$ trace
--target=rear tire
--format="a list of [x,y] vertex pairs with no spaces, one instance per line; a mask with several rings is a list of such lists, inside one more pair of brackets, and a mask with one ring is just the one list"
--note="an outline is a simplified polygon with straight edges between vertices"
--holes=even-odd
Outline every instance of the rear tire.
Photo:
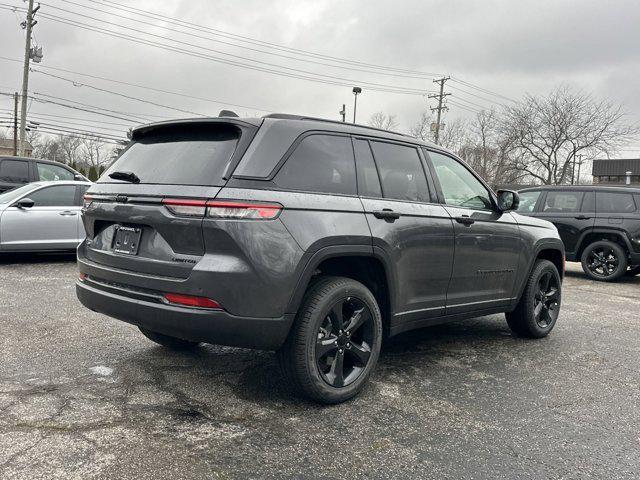
[[536,261],[519,302],[514,311],[505,314],[508,325],[513,332],[520,336],[532,338],[542,338],[548,335],[554,327],[558,317],[561,303],[561,280],[556,266],[550,261],[541,259]]
[[343,402],[355,396],[363,389],[376,365],[379,355],[382,336],[382,318],[375,296],[362,284],[352,279],[340,277],[325,277],[313,284],[306,293],[287,341],[277,353],[278,359],[286,379],[298,393],[317,402],[331,404]]
[[162,346],[172,350],[188,350],[193,349],[199,345],[199,343],[161,334],[141,327],[138,327],[142,334],[150,340]]
[[628,262],[626,252],[616,243],[606,240],[601,240],[593,243],[587,246],[582,255],[581,259],[582,267],[586,275],[590,278],[597,281],[611,282],[619,279],[626,273]]

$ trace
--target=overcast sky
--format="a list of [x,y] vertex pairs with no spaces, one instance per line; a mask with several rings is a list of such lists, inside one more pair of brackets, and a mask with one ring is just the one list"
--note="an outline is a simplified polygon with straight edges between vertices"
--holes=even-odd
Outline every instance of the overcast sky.
[[[444,74],[516,100],[526,93],[543,94],[564,82],[623,105],[632,121],[640,122],[640,3],[636,0],[593,1],[589,0],[481,1],[427,0],[397,1],[313,0],[116,0],[127,5],[234,34],[324,55],[427,74],[398,76],[385,69],[351,65],[352,69],[307,62],[336,63],[327,59],[288,52],[191,29],[199,38],[165,30],[183,28],[158,20],[133,15],[90,0],[47,0],[42,4],[34,32],[36,43],[43,47],[44,59],[35,69],[107,90],[191,112],[215,116],[224,107],[245,115],[262,115],[268,111],[298,113],[337,119],[341,105],[346,102],[348,119],[352,116],[353,100],[350,85],[361,85],[364,91],[358,99],[358,120],[364,123],[376,110],[397,115],[401,129],[407,129],[433,101],[419,94],[373,91],[370,87],[434,91],[431,74]],[[125,113],[112,115],[150,119],[194,116],[118,96],[32,72],[29,91]],[[46,117],[51,124],[90,128],[117,135],[132,122],[33,101],[29,112],[67,117]],[[345,85],[334,85],[271,74],[178,53],[57,22],[44,16],[51,15],[173,46],[203,56],[216,57],[291,74],[320,78]],[[492,106],[509,100],[451,80],[444,91],[452,92],[449,118],[473,115],[472,109]],[[0,10],[0,56],[22,59],[25,32],[18,27],[24,13]],[[22,64],[0,60],[0,92],[19,90],[22,76]],[[51,69],[57,68],[190,95],[213,101],[191,99]],[[12,98],[0,96],[1,118],[8,119]],[[285,58],[222,43],[231,43],[300,59]],[[620,156],[640,155],[640,139],[631,151],[620,152]],[[27,4],[19,0],[4,1],[22,8]],[[158,35],[148,37],[132,28]],[[192,45],[172,43],[175,39]],[[36,119],[45,124],[45,116]]]

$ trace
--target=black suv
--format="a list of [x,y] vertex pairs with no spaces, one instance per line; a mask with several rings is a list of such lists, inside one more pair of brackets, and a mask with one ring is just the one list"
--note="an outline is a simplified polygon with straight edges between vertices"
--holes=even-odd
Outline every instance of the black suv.
[[73,180],[88,181],[85,177],[70,167],[58,162],[51,161],[26,157],[4,157],[0,156],[0,193],[19,187],[28,183],[39,181]]
[[567,261],[581,261],[584,272],[592,279],[602,281],[614,281],[625,275],[636,275],[640,273],[640,188],[607,186],[550,186],[525,189],[520,191],[520,202],[518,213],[532,216],[550,221],[555,224],[564,243]]
[[564,248],[555,228],[550,222],[510,213],[518,202],[517,192],[503,191],[496,195],[462,161],[443,149],[400,134],[338,122],[279,114],[260,118],[220,118],[174,121],[144,126],[134,130],[131,145],[87,193],[82,214],[88,238],[79,246],[77,296],[86,307],[136,325],[152,341],[174,348],[195,346],[198,342],[276,350],[286,376],[297,390],[320,402],[335,403],[351,398],[363,387],[377,363],[382,337],[444,322],[506,311],[510,329],[523,336],[545,337],[555,325],[560,309]]

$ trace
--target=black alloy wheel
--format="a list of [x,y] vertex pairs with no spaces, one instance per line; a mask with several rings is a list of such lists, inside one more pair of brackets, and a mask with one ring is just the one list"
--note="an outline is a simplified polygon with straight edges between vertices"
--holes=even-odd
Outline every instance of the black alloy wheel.
[[534,314],[535,320],[539,327],[545,329],[556,321],[558,317],[559,311],[560,287],[557,276],[553,275],[551,271],[545,271],[538,280],[538,291],[535,295],[534,306]]
[[626,273],[628,262],[626,253],[619,244],[606,240],[591,243],[584,251],[582,255],[581,261],[584,272],[591,278],[595,280],[608,282],[617,280]]
[[364,371],[371,357],[374,334],[373,318],[370,310],[364,302],[354,297],[346,297],[335,302],[327,313],[318,330],[315,351],[315,360],[322,379],[332,386],[339,388],[352,384]]
[[613,248],[602,246],[604,247],[599,247],[590,251],[587,257],[587,263],[589,271],[595,276],[608,277],[614,274],[619,267],[620,261]]
[[300,394],[315,401],[327,404],[336,404],[352,398],[365,388],[379,358],[383,333],[382,316],[376,297],[365,285],[353,279],[342,277],[327,276],[314,280],[306,293],[288,337],[277,354],[282,371],[289,385]]

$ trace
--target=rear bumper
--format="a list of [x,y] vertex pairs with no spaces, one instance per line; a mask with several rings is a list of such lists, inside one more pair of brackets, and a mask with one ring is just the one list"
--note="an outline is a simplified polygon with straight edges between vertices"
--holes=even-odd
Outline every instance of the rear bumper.
[[245,318],[232,315],[224,311],[210,310],[169,305],[132,297],[117,291],[89,281],[77,281],[76,286],[77,297],[83,305],[92,310],[135,325],[163,334],[189,340],[231,346],[270,350],[278,349],[285,341],[294,317],[289,314],[279,318]]

